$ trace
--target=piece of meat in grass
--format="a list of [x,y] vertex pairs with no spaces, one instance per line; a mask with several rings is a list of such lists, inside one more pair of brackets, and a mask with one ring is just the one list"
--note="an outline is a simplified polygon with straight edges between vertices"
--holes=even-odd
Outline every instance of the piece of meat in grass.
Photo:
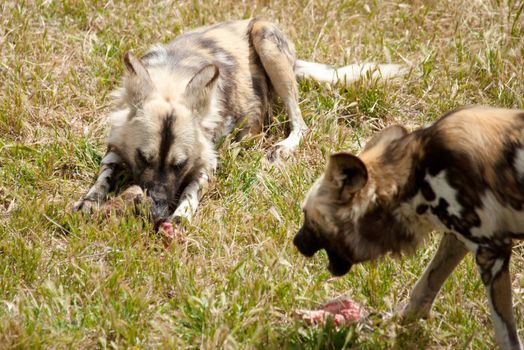
[[346,298],[340,298],[326,303],[320,306],[315,310],[298,310],[294,313],[301,319],[312,325],[325,325],[328,319],[332,319],[334,325],[337,326],[350,323],[359,320],[362,316],[361,308],[353,300]]
[[169,222],[164,222],[159,225],[159,233],[162,237],[163,242],[165,247],[169,247],[173,241],[175,241],[180,244],[185,242],[185,238],[182,231],[179,226],[173,226],[173,224]]

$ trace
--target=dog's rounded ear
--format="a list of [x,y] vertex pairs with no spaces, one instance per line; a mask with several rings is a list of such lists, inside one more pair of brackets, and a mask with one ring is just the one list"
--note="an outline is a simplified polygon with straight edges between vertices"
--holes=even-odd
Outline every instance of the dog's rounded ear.
[[185,104],[197,114],[205,114],[205,113],[209,107],[213,93],[218,81],[219,74],[219,70],[217,66],[213,64],[210,64],[205,66],[193,76],[187,85],[185,90],[184,97]]
[[124,63],[127,71],[129,75],[134,76],[138,76],[140,79],[150,81],[150,77],[148,72],[141,60],[134,55],[130,50],[124,54]]
[[353,194],[362,189],[368,181],[368,174],[366,166],[361,159],[349,153],[343,152],[330,155],[324,177],[325,181],[326,181],[336,188],[339,193],[342,200],[346,200]]
[[369,150],[374,147],[378,145],[386,145],[409,134],[407,130],[402,126],[398,125],[394,125],[384,129],[377,133],[367,141],[361,153]]
[[150,92],[153,85],[149,74],[146,68],[140,59],[136,57],[131,51],[125,53],[123,60],[127,71],[127,76],[125,86],[128,101],[133,105],[139,104],[147,95]]

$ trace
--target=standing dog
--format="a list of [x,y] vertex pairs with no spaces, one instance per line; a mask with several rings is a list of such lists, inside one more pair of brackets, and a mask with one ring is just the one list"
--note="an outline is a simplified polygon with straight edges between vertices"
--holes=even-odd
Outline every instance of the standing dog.
[[124,60],[127,73],[122,88],[116,92],[117,108],[109,117],[111,128],[108,140],[108,150],[101,162],[101,167],[97,180],[82,200],[75,204],[76,210],[90,211],[92,207],[101,203],[115,183],[117,170],[124,168],[132,174],[135,183],[145,189],[152,202],[151,214],[156,224],[182,218],[190,220],[198,204],[201,190],[217,166],[216,142],[241,124],[247,125],[239,134],[260,133],[271,115],[271,96],[275,93],[283,101],[292,128],[288,137],[271,148],[268,154],[270,160],[288,156],[298,145],[302,136],[307,130],[299,110],[296,77],[308,77],[328,83],[348,83],[359,78],[364,74],[385,77],[400,73],[399,66],[366,64],[346,66],[338,70],[324,65],[296,60],[293,46],[274,24],[258,19],[249,20],[228,22],[185,33],[166,45],[156,45],[139,59],[131,53],[125,53]]
[[389,252],[396,253],[412,250],[433,229],[445,231],[438,250],[422,277],[416,284],[403,315],[407,317],[424,317],[428,315],[435,297],[447,277],[469,251],[475,255],[476,263],[487,292],[497,342],[501,349],[521,349],[512,308],[509,264],[513,239],[524,239],[524,111],[473,107],[452,111],[429,127],[409,133],[402,127],[394,126],[386,129],[372,138],[357,157],[345,152],[330,156],[325,172],[311,188],[303,204],[304,223],[293,242],[302,254],[311,256],[320,249],[325,249],[329,259],[328,268],[333,275],[342,275],[348,272],[352,264],[375,259]]

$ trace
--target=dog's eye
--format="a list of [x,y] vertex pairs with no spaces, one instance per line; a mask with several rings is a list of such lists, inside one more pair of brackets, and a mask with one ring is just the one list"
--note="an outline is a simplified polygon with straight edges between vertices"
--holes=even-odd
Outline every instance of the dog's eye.
[[186,160],[178,161],[172,164],[172,170],[175,172],[179,172],[183,170],[186,167],[187,163],[187,159],[184,159]]
[[137,149],[136,153],[136,157],[137,163],[139,166],[144,168],[149,166],[150,165],[150,161],[148,159],[140,149]]

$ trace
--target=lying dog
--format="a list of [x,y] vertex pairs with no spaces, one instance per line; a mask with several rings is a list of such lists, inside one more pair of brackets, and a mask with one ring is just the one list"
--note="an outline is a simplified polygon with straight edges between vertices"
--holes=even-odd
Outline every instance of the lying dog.
[[374,259],[389,252],[396,253],[413,250],[432,230],[441,230],[445,232],[436,255],[414,288],[404,313],[405,317],[424,317],[428,315],[435,297],[445,280],[469,250],[474,254],[480,275],[487,292],[497,342],[501,349],[521,349],[512,308],[509,266],[513,239],[524,239],[524,111],[473,107],[452,111],[429,127],[409,133],[400,126],[389,127],[375,136],[366,144],[358,158],[346,152],[330,156],[325,172],[311,188],[303,204],[304,223],[294,239],[294,244],[303,255],[311,256],[321,249],[325,249],[329,259],[328,268],[333,275],[342,275],[348,272],[353,264]]
[[289,137],[271,147],[268,154],[270,160],[288,156],[298,145],[302,136],[307,130],[299,110],[296,77],[307,77],[330,83],[349,83],[365,75],[387,77],[401,73],[399,65],[376,65],[372,64],[352,65],[337,69],[324,65],[296,60],[293,46],[273,23],[257,19],[228,22],[191,31],[180,36],[168,44],[155,46],[139,59],[129,52],[123,57],[127,73],[122,88],[116,92],[117,110],[110,114],[111,130],[107,141],[108,149],[101,162],[101,167],[97,180],[82,200],[76,203],[75,210],[89,211],[102,203],[115,182],[117,171],[123,168],[132,174],[135,183],[141,186],[152,200],[151,213],[156,224],[183,218],[190,220],[198,204],[202,187],[206,184],[217,165],[216,142],[242,124],[247,125],[239,134],[260,133],[271,117],[272,95],[280,97],[286,109],[291,127]]

